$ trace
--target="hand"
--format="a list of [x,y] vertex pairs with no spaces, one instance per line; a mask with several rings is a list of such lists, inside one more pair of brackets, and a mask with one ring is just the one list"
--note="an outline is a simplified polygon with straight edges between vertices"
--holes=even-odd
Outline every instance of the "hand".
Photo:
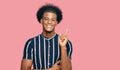
[[57,61],[53,66],[53,67],[48,70],[61,70],[61,69],[60,65],[57,65],[61,62],[59,61]]
[[62,48],[64,47],[66,50],[66,46],[68,39],[66,34],[60,34],[59,38],[58,39],[59,43]]

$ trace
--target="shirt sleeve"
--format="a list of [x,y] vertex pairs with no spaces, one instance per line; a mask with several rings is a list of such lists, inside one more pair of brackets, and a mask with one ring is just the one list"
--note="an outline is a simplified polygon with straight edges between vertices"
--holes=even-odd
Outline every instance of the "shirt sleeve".
[[23,54],[23,59],[33,59],[33,43],[32,39],[29,39],[25,44]]
[[71,58],[73,49],[72,47],[72,43],[68,40],[66,47],[67,47],[67,56]]

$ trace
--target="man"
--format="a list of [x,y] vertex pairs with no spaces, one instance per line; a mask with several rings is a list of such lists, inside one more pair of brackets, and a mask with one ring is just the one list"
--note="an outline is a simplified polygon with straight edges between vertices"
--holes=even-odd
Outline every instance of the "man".
[[35,69],[39,70],[43,69],[41,70],[72,70],[71,59],[72,49],[72,45],[70,41],[68,39],[66,33],[62,34],[59,35],[55,33],[55,28],[57,24],[59,24],[62,19],[62,11],[56,6],[49,4],[43,6],[38,10],[37,15],[37,17],[38,21],[42,24],[43,30],[41,34],[30,39],[26,42],[24,50],[23,58],[21,64],[21,70],[32,70],[32,64],[33,66],[33,70]]

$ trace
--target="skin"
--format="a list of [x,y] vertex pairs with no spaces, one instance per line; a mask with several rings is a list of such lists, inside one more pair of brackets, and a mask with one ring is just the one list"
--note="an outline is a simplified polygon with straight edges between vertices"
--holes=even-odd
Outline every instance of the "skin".
[[[42,69],[45,70],[72,70],[71,61],[69,57],[68,58],[67,53],[66,44],[68,40],[66,33],[59,35],[59,40],[58,38],[61,50],[61,61],[56,62],[53,66],[54,67],[52,67],[48,69]],[[53,35],[54,37],[55,32],[55,28],[58,23],[56,19],[57,19],[57,15],[55,13],[51,12],[46,12],[43,14],[43,18],[40,20],[43,27],[43,33],[42,31],[43,36],[47,37],[48,38],[52,37]],[[21,66],[21,70],[35,70],[33,69],[32,68],[33,61],[28,59],[22,59]],[[57,65],[60,63],[61,63],[61,65]]]

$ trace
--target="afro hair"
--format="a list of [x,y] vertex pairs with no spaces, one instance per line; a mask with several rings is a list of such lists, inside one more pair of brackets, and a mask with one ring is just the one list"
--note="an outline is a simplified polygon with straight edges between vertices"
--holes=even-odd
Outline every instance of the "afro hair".
[[57,16],[57,20],[59,24],[62,19],[62,12],[60,8],[54,5],[50,4],[45,4],[47,5],[43,5],[42,8],[41,6],[37,12],[36,17],[37,15],[37,19],[40,23],[41,18],[42,18],[44,13],[47,12],[52,12],[56,14]]

